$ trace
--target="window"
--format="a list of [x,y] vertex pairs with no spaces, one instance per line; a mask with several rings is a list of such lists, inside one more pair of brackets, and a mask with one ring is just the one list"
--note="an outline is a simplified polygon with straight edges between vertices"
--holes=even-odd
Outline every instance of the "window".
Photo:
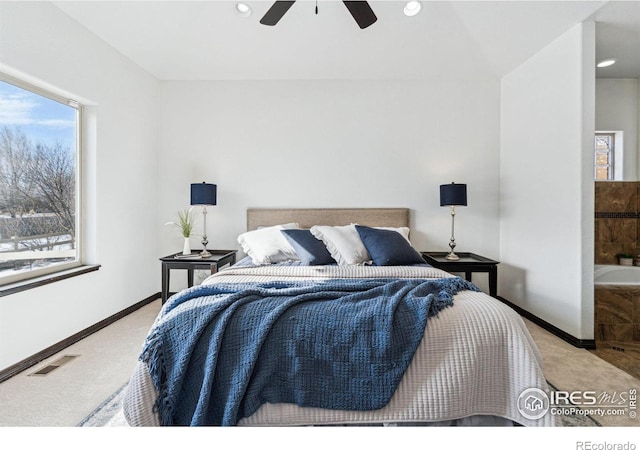
[[595,180],[614,180],[615,176],[614,171],[615,137],[615,133],[596,133],[595,138]]
[[0,76],[0,285],[80,266],[79,204],[79,154],[81,108],[77,103],[8,77]]

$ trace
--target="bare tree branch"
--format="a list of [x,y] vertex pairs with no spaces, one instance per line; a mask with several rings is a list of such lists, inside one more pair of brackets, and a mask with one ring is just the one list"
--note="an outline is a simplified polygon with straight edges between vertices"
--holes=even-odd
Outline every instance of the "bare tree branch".
[[0,209],[9,213],[12,218],[21,218],[28,213],[40,214],[39,220],[21,220],[13,225],[17,236],[24,236],[65,232],[75,236],[75,156],[73,152],[57,143],[53,145],[33,144],[21,130],[4,126],[0,130]]

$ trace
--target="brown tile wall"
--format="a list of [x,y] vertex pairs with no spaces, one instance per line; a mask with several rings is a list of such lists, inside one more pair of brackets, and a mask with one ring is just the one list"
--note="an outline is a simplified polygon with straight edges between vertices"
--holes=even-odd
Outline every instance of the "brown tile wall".
[[636,255],[640,252],[640,182],[595,182],[595,264],[617,264],[617,253],[630,253]]
[[[617,253],[640,254],[640,182],[595,182],[595,264],[617,264]],[[630,287],[595,288],[595,344],[607,342],[625,342],[640,341],[640,286],[636,288]]]
[[595,298],[595,337],[596,343],[601,342],[613,341],[618,342],[633,342],[640,343],[640,287],[599,287],[594,290]]

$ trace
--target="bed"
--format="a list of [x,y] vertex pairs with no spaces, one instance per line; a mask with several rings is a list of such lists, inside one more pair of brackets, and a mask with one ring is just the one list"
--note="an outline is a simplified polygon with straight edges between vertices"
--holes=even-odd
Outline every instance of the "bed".
[[[236,264],[209,277],[200,285],[172,296],[163,307],[149,334],[124,398],[124,414],[130,426],[160,426],[160,425],[321,426],[322,425],[489,425],[558,426],[557,416],[546,414],[540,417],[522,408],[530,398],[523,397],[523,392],[549,392],[542,370],[542,358],[522,319],[506,305],[479,291],[478,287],[416,259],[410,242],[410,210],[404,208],[358,209],[248,209],[246,230],[238,240],[247,256]],[[244,307],[249,318],[237,318]]]

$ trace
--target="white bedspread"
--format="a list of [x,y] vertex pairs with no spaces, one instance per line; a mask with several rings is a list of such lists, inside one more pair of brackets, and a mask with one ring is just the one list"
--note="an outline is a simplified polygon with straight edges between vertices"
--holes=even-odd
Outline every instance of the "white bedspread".
[[[239,425],[264,426],[292,425],[438,422],[478,416],[493,416],[514,421],[526,426],[551,426],[560,424],[557,417],[550,414],[536,420],[527,419],[518,411],[517,398],[525,390],[533,387],[549,391],[542,369],[542,360],[537,348],[520,316],[501,302],[481,292],[464,291],[454,296],[454,306],[445,309],[428,321],[423,339],[397,390],[388,405],[377,411],[345,411],[300,407],[290,404],[265,404],[253,415],[240,421]],[[365,266],[274,266],[228,268],[208,278],[205,283],[228,282],[260,282],[278,280],[341,278],[437,278],[453,276],[436,268],[415,266],[389,267]],[[147,426],[160,425],[152,410],[156,394],[145,364],[139,363],[131,379],[124,403],[125,416],[131,426]]]

